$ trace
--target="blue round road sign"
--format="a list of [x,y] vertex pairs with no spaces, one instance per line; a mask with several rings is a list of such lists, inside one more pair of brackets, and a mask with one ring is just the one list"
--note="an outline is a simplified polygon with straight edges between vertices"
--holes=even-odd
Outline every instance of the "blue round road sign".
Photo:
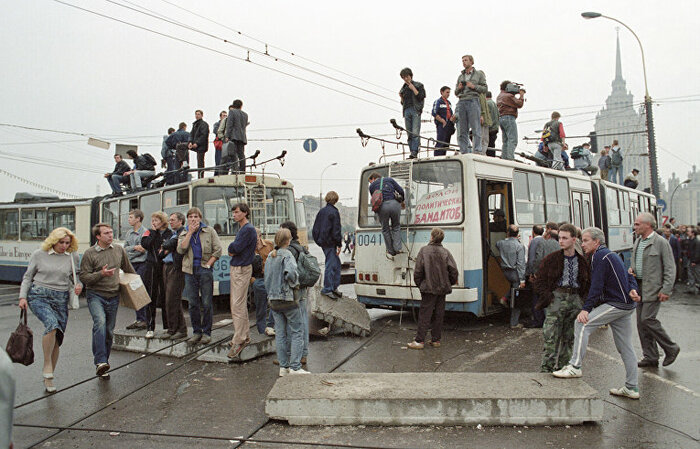
[[308,139],[304,141],[303,146],[304,150],[310,153],[314,152],[318,147],[316,140],[312,139]]

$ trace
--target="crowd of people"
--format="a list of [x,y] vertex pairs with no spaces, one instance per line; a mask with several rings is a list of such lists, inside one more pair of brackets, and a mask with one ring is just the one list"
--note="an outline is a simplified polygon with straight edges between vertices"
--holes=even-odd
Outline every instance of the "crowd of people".
[[[171,127],[163,137],[161,152],[161,166],[165,169],[163,183],[170,185],[188,180],[189,152],[195,153],[197,161],[197,169],[205,169],[205,157],[209,149],[210,134],[214,135],[213,142],[215,158],[215,175],[225,175],[229,173],[244,173],[246,165],[245,147],[247,143],[246,129],[249,124],[248,115],[242,110],[243,100],[237,99],[225,110],[220,112],[219,118],[210,129],[209,124],[204,119],[204,113],[200,110],[195,110],[195,120],[192,124],[191,132],[187,132],[187,123],[181,121],[177,130]],[[135,148],[125,152],[133,161],[133,167],[130,167],[120,154],[114,154],[115,166],[112,172],[104,174],[114,196],[123,195],[122,185],[128,186],[131,191],[141,190],[156,177],[156,169],[157,163],[154,157],[147,153],[140,156]],[[199,179],[204,176],[204,170],[197,170]]]

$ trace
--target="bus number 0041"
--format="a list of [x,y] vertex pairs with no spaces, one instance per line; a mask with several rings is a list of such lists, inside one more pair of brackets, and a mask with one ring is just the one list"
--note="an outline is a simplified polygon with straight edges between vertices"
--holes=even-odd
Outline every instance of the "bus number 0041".
[[383,238],[382,234],[378,233],[374,233],[372,234],[359,234],[357,237],[357,242],[358,246],[383,245]]

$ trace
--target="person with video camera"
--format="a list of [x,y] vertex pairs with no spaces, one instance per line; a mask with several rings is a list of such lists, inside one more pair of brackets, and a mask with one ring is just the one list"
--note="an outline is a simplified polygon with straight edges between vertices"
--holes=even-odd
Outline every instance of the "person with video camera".
[[[497,98],[497,106],[499,114],[499,122],[502,133],[502,148],[501,159],[513,160],[518,137],[516,121],[518,113],[518,109],[523,107],[525,100],[525,91],[522,87],[505,79],[500,85],[501,91]],[[519,98],[515,96],[519,94]]]

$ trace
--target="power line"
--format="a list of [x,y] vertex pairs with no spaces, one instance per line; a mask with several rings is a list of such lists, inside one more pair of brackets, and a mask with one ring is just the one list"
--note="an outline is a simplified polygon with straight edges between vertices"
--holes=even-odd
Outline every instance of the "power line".
[[71,198],[76,199],[82,198],[82,197],[64,192],[59,190],[48,187],[30,180],[14,174],[3,169],[0,169],[0,173],[6,176],[14,179],[31,186],[36,187],[51,193],[55,193],[61,195]]
[[146,27],[139,25],[85,8],[60,0],[53,0],[54,2],[116,22],[138,29],[145,31],[198,48],[202,49],[240,61],[249,63],[254,65],[325,89],[381,107],[388,110],[397,111],[397,109],[381,104],[323,84],[253,61],[248,58],[244,58],[219,50],[168,34]]

